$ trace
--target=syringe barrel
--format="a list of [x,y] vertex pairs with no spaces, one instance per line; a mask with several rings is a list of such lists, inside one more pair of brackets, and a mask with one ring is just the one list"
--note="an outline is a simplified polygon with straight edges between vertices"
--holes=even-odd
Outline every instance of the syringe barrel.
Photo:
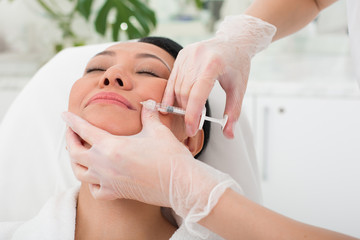
[[163,104],[159,104],[161,105],[158,108],[159,112],[160,111],[174,114],[185,115],[185,110],[182,109],[177,107],[164,105]]

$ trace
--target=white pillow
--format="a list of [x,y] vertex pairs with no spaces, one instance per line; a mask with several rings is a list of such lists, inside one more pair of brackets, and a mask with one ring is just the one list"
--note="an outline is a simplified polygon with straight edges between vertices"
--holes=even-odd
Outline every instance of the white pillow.
[[[89,59],[96,54],[114,43],[107,43],[66,49],[59,53],[40,69],[19,95],[10,108],[3,120],[0,127],[0,221],[8,221],[27,220],[35,215],[50,196],[55,193],[80,183],[75,178],[71,170],[69,157],[65,148],[65,125],[60,116],[62,112],[67,110],[69,93],[72,85],[82,74]],[[228,140],[223,137],[219,125],[212,125],[211,137],[207,149],[203,153],[202,160],[224,172],[228,173],[239,183],[247,197],[255,201],[260,202],[260,191],[256,161],[251,131],[246,117],[242,114],[236,129],[236,140]],[[209,100],[213,116],[221,117],[223,113],[225,97],[221,88],[216,84]]]

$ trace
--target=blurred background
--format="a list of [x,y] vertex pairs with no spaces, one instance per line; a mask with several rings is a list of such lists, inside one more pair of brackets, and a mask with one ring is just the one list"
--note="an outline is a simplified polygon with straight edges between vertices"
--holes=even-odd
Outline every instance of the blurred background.
[[[254,57],[243,111],[248,115],[253,132],[262,180],[265,206],[298,220],[360,237],[360,127],[360,95],[353,71],[349,50],[346,9],[345,1],[339,1],[326,9],[311,23],[296,34],[275,42],[267,49]],[[212,37],[220,21],[227,15],[240,14],[251,4],[251,0],[166,0],[128,1],[104,0],[92,1],[88,0],[70,1],[40,0],[0,0],[0,122],[14,99],[39,68],[60,50],[67,47],[134,38],[149,34],[169,37],[184,45]]]

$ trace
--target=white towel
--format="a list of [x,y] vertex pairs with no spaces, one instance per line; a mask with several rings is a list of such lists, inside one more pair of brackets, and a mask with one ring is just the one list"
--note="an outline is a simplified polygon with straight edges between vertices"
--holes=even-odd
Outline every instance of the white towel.
[[76,206],[79,187],[75,187],[59,195],[50,198],[40,211],[37,216],[28,221],[21,224],[20,222],[12,223],[0,223],[0,239],[9,240],[73,240],[75,231]]

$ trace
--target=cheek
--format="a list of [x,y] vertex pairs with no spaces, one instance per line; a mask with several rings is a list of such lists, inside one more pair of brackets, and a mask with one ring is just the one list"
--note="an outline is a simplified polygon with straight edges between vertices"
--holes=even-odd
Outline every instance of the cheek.
[[160,120],[163,124],[169,128],[178,140],[182,142],[187,136],[186,134],[185,127],[184,117],[182,116],[172,114],[164,115],[160,114]]
[[81,80],[77,80],[72,87],[70,92],[68,109],[69,111],[74,113],[78,115],[80,115],[80,107],[83,97],[84,99],[83,92],[84,88],[82,87],[83,85],[81,82]]
[[140,97],[143,101],[150,99],[154,100],[157,102],[161,102],[164,92],[166,87],[167,81],[163,79],[156,79],[152,80],[148,79],[143,81],[139,85],[137,92]]
[[[145,83],[147,84],[142,84],[141,88],[138,92],[141,97],[143,101],[150,99],[154,100],[158,103],[162,101],[162,99],[166,86],[167,82],[166,80],[150,81],[150,80]],[[160,120],[164,125],[168,127],[177,138],[180,141],[184,140],[187,136],[185,130],[185,126],[184,117],[179,115],[171,114],[164,115],[160,113],[159,112]]]

